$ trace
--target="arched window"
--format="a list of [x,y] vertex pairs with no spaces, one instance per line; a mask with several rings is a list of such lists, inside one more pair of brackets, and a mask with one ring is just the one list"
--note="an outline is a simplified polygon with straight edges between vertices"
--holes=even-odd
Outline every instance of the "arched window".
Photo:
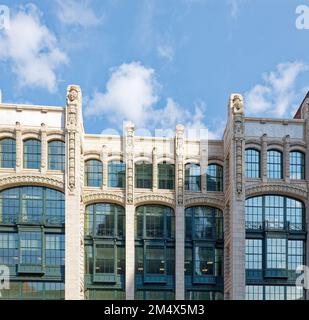
[[[185,211],[186,222],[185,260],[186,296],[190,299],[196,299],[202,295],[207,299],[218,299],[222,298],[223,288],[219,284],[223,279],[223,216],[222,211],[216,208],[205,206],[188,207]],[[199,285],[199,293],[195,294],[196,283]],[[211,282],[213,285],[209,285]]]
[[223,167],[219,165],[215,164],[210,164],[207,169],[207,191],[214,191],[219,192],[223,191]]
[[173,164],[169,164],[165,162],[158,164],[158,179],[159,189],[174,189],[175,187],[175,165]]
[[102,162],[98,160],[87,160],[85,163],[85,184],[86,186],[95,187],[100,187],[102,186],[103,172],[102,166]]
[[246,177],[249,178],[260,178],[260,153],[258,150],[252,149],[246,149]]
[[284,230],[286,229],[299,231],[304,230],[304,206],[302,202],[288,197],[273,195],[264,195],[266,196],[261,196],[249,198],[246,201],[246,229],[253,229],[261,230],[264,228],[275,230]]
[[270,179],[282,179],[283,175],[282,152],[275,150],[270,150],[268,151],[267,152],[267,177]]
[[125,282],[124,278],[125,270],[125,212],[124,208],[116,204],[102,203],[97,203],[86,206],[85,223],[85,276],[87,280],[86,285],[87,299],[104,299],[108,300],[115,299],[125,299],[125,292],[124,294]]
[[29,139],[24,141],[24,168],[31,169],[40,169],[41,165],[41,141],[34,139]]
[[305,178],[305,157],[304,153],[297,151],[294,151],[290,152],[290,177],[291,179],[300,180],[304,180]]
[[138,188],[152,188],[152,178],[153,172],[152,174],[153,167],[152,169],[152,164],[145,162],[137,162],[135,165],[135,187]]
[[174,298],[174,294],[175,288],[174,284],[175,270],[175,234],[174,213],[172,209],[168,207],[159,205],[145,205],[137,208],[136,212],[135,235],[136,233],[135,251],[136,273],[135,281],[136,293],[136,299],[149,299],[155,295],[149,295],[149,290],[153,290],[153,284],[160,285],[160,288],[156,288],[155,293],[157,299],[163,299],[167,297]]
[[196,191],[196,192],[201,190],[201,176],[200,165],[196,164],[186,164],[185,169],[185,189],[191,191]]
[[124,188],[125,188],[126,168],[126,164],[121,161],[110,161],[108,164],[108,174],[109,180],[108,178],[109,187]]
[[[285,196],[277,195],[262,195],[246,199],[245,211],[246,231],[245,265],[246,269],[246,299],[255,300],[275,300],[273,299],[290,300],[303,299],[304,295],[304,290],[300,289],[295,290],[295,273],[298,266],[304,264],[306,260],[306,253],[305,249],[306,237],[305,208],[302,202]],[[278,279],[280,279],[280,286],[278,286]],[[252,287],[253,280],[255,284]]]
[[98,203],[100,204],[88,205],[86,208],[85,233],[87,235],[110,238],[109,237],[117,238],[115,237],[123,238],[125,234],[124,235],[125,219],[124,208],[118,205],[105,203]]
[[3,168],[15,168],[16,164],[16,143],[14,139],[9,138],[5,138],[0,141],[0,167]]
[[63,193],[56,190],[43,187],[29,186],[19,187],[7,189],[1,192],[0,193],[0,223],[36,223],[41,224],[45,223],[50,224],[63,224],[65,219],[64,210],[64,197]]
[[50,141],[48,144],[48,169],[51,170],[64,170],[65,166],[65,143],[62,141]]

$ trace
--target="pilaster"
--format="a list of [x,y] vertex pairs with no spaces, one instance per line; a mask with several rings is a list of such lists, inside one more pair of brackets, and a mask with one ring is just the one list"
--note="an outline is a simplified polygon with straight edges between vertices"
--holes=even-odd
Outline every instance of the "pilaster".
[[18,122],[16,122],[15,132],[16,138],[16,173],[20,173],[22,169],[23,163],[23,152],[22,147],[23,149],[22,138],[22,131],[21,124]]
[[288,135],[284,137],[283,142],[283,178],[286,183],[289,183],[290,181],[290,136]]
[[48,150],[47,143],[47,131],[46,126],[43,122],[41,125],[41,132],[40,130],[41,136],[41,173],[46,174],[47,168],[47,148]]

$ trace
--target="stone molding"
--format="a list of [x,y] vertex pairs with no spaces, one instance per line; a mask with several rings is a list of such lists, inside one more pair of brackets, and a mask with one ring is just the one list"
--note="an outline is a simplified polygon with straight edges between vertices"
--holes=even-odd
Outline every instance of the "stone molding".
[[191,195],[186,197],[185,200],[185,207],[188,207],[196,205],[201,205],[212,206],[218,208],[223,211],[224,209],[224,195],[219,195],[219,194],[215,196],[205,195],[197,196],[193,196]]
[[136,196],[134,200],[135,200],[134,203],[136,206],[140,205],[144,203],[155,203],[168,204],[174,206],[175,204],[175,198],[176,197],[162,194],[155,194],[151,193],[153,194],[142,195],[140,196]]
[[98,192],[96,193],[88,193],[83,195],[82,198],[83,202],[85,205],[90,204],[96,202],[96,203],[107,202],[114,202],[123,206],[125,205],[125,197],[124,195],[120,195],[113,192]]

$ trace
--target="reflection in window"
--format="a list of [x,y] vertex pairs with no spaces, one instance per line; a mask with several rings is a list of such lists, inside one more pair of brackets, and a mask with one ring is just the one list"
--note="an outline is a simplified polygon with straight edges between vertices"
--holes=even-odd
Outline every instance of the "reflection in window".
[[185,189],[190,191],[194,191],[196,192],[201,190],[201,177],[200,166],[197,164],[186,164],[185,169]]
[[9,138],[5,138],[0,141],[0,167],[3,168],[15,168],[16,164],[16,143],[14,139]]
[[48,143],[48,169],[51,170],[64,170],[65,166],[65,143],[61,141],[52,141]]
[[124,237],[125,216],[123,207],[114,204],[102,203],[91,205],[86,207],[85,232],[86,235],[90,235],[102,237]]
[[256,239],[246,239],[246,269],[249,270],[261,270],[262,268],[262,240]]
[[270,179],[282,179],[283,177],[282,157],[282,153],[280,151],[274,150],[269,150],[267,153],[267,177]]
[[297,180],[301,180],[305,179],[305,156],[302,152],[294,151],[292,152],[290,152],[290,178],[293,179]]
[[40,232],[22,232],[19,234],[20,238],[20,263],[24,265],[42,265],[42,233]]
[[266,267],[269,269],[286,269],[286,259],[287,243],[286,239],[274,238],[268,238],[267,241],[267,245],[266,262],[267,260]]
[[65,250],[65,238],[64,234],[46,234],[45,237],[45,257],[46,265],[49,266],[64,266]]
[[56,190],[42,187],[25,186],[27,187],[20,187],[8,189],[0,192],[0,223],[8,224],[11,223],[15,223],[19,221],[23,223],[34,223],[39,224],[43,222],[43,220],[48,224],[63,224],[65,219],[64,210],[64,194]]
[[169,164],[165,162],[158,164],[158,179],[159,189],[174,189],[175,187],[175,165],[173,164]]
[[31,169],[39,169],[41,166],[41,142],[38,140],[34,139],[24,140],[24,148],[23,152],[24,156],[24,168]]
[[215,164],[212,164],[208,166],[207,171],[207,191],[215,191],[219,192],[223,191],[223,167]]
[[260,178],[260,153],[258,150],[252,149],[247,149],[246,152],[246,177],[249,178]]
[[9,266],[13,266],[17,264],[18,264],[18,247],[19,249],[18,240],[18,235],[17,233],[13,233],[1,232],[0,235],[0,264]]
[[152,188],[152,164],[144,162],[139,162],[135,164],[135,187],[138,188]]
[[103,172],[102,166],[102,162],[98,160],[89,160],[85,162],[85,184],[86,186],[95,187],[100,187],[102,186]]
[[121,161],[110,161],[108,165],[109,188],[110,187],[125,188],[126,167],[125,163],[124,163]]

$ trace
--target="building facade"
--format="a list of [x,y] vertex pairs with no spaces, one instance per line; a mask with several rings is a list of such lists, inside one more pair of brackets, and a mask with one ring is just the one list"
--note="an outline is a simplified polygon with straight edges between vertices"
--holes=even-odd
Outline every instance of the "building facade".
[[134,125],[129,123],[125,127],[123,136],[88,134],[84,132],[82,113],[82,95],[79,86],[68,86],[65,106],[58,107],[0,104],[0,265],[8,267],[10,288],[1,291],[3,299],[183,299],[191,300],[280,299],[306,299],[306,291],[295,286],[297,267],[308,264],[307,226],[308,216],[308,174],[309,159],[306,155],[309,142],[309,94],[304,100],[294,118],[289,120],[246,118],[242,95],[234,94],[229,98],[227,124],[222,140],[187,139],[183,125],[177,125],[173,139],[135,135]]

